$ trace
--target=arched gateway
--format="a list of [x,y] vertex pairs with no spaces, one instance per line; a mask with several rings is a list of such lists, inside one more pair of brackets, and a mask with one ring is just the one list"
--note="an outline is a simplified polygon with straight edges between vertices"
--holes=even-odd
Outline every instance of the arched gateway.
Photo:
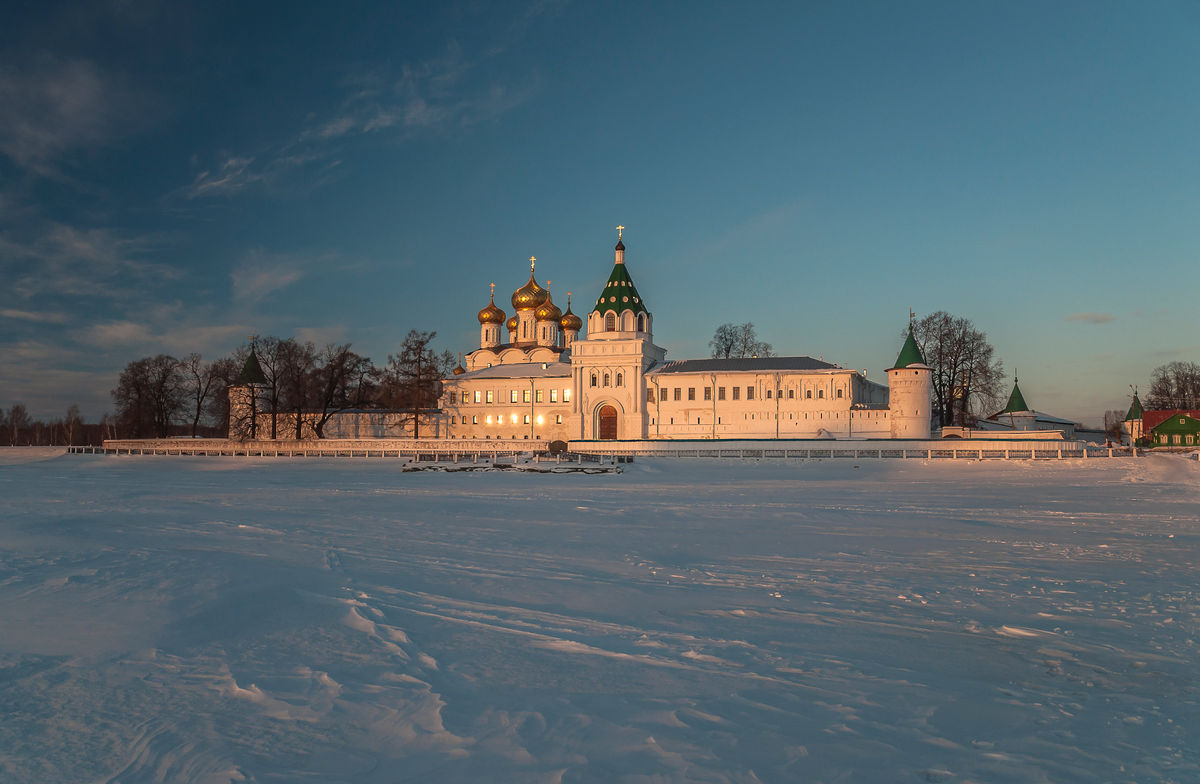
[[598,413],[599,425],[599,440],[617,440],[617,411],[612,405],[605,405],[600,408]]

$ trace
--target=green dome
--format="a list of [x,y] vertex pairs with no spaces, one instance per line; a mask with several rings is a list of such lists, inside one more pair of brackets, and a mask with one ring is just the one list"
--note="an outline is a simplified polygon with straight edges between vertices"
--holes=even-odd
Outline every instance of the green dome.
[[644,313],[648,311],[629,275],[626,265],[622,263],[616,263],[610,276],[595,306],[594,311],[602,315],[610,311],[620,313],[626,310],[631,310],[636,313]]

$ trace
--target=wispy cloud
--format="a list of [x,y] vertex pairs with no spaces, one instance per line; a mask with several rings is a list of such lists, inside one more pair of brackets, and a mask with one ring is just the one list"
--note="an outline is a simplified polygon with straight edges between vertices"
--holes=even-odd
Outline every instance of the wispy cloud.
[[44,324],[62,324],[69,321],[69,316],[63,312],[45,311],[30,311],[7,308],[0,308],[0,318],[5,318]]
[[1108,313],[1090,312],[1082,312],[1068,315],[1063,319],[1068,322],[1076,322],[1092,324],[1104,324],[1109,323],[1115,320],[1114,316]]
[[47,176],[60,176],[59,163],[63,157],[75,150],[103,146],[136,127],[144,113],[137,110],[145,101],[126,81],[104,71],[88,60],[57,60],[47,58],[19,69],[11,67],[0,68],[0,152],[21,168]]
[[244,304],[252,304],[260,301],[300,280],[306,273],[308,265],[312,263],[311,259],[284,254],[270,254],[260,250],[253,250],[231,272],[231,282],[234,299]]
[[[541,86],[535,73],[517,80],[503,80],[484,64],[504,50],[489,50],[472,61],[457,42],[451,40],[439,56],[403,65],[398,73],[377,71],[359,74],[345,83],[346,95],[332,111],[313,113],[302,127],[286,140],[251,153],[219,155],[196,174],[191,183],[179,191],[187,200],[232,196],[252,188],[275,186],[297,171],[304,170],[306,181],[319,183],[335,175],[345,146],[353,137],[386,134],[398,140],[468,128],[499,118],[532,100]],[[529,22],[560,7],[559,2],[535,3],[517,26],[522,33]]]

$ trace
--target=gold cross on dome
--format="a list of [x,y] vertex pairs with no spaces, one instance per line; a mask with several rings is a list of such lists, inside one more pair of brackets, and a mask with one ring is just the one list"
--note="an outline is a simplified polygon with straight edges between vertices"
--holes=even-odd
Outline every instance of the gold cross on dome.
[[531,273],[533,272],[536,259],[536,257],[531,255],[530,259],[531,265]]
[[622,238],[624,226],[620,225],[619,225],[617,227],[619,242]]
[[490,283],[490,295],[493,299],[494,297],[494,290],[496,285],[494,282]]
[[548,278],[546,282],[546,286],[547,290],[549,288],[551,284],[551,280],[549,279]]

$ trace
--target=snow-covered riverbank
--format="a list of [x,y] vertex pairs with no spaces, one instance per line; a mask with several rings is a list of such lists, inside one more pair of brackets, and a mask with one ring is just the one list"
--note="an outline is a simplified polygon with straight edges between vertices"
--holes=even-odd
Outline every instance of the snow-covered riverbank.
[[770,464],[711,461],[640,461],[616,475],[404,472],[394,463],[327,460],[41,456],[0,469],[0,781],[131,782],[660,781],[1191,781],[1200,777],[1200,746],[1196,745],[1200,464],[1180,458],[999,463],[846,461]]

